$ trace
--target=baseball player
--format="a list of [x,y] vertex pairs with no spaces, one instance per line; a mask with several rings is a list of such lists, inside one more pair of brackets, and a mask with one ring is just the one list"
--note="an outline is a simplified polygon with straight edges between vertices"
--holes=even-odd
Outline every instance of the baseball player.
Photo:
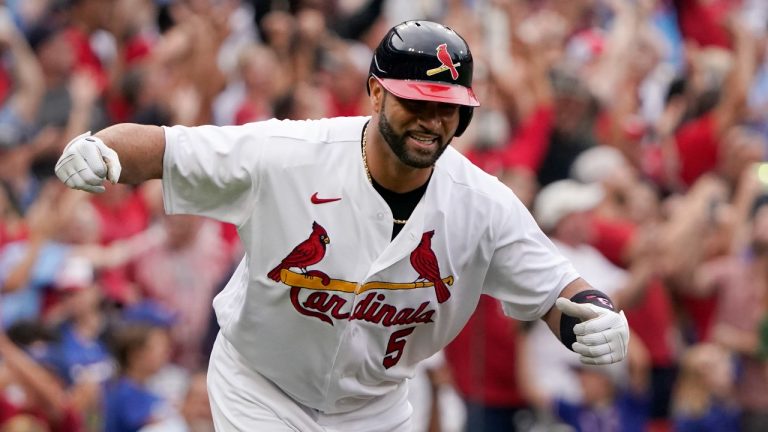
[[59,178],[72,188],[102,193],[104,180],[133,184],[162,177],[165,210],[172,214],[198,214],[235,224],[247,253],[226,287],[212,302],[221,328],[209,362],[209,393],[217,431],[408,431],[411,408],[407,400],[407,379],[418,362],[433,355],[453,339],[470,317],[482,293],[500,299],[508,316],[521,320],[544,319],[555,334],[587,364],[613,363],[625,358],[629,334],[624,314],[614,311],[609,297],[591,288],[557,251],[510,189],[469,162],[448,144],[465,130],[478,103],[472,89],[472,56],[466,42],[451,29],[428,21],[409,21],[390,29],[375,51],[367,83],[372,111],[371,117],[335,118],[312,121],[263,121],[240,126],[162,127],[121,124],[75,138],[65,149],[55,169]]

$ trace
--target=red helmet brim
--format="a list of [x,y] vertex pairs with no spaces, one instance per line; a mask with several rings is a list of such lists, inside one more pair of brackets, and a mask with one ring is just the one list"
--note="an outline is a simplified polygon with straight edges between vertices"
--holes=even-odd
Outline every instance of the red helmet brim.
[[401,98],[415,100],[421,100],[475,107],[480,105],[472,89],[461,85],[456,85],[427,81],[411,80],[383,79],[374,76],[381,85],[389,92]]

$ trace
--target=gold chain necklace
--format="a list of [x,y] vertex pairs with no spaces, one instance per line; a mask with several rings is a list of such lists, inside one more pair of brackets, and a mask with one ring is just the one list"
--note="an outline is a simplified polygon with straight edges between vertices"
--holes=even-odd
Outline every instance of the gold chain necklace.
[[[364,130],[363,136],[362,147],[362,158],[367,178],[370,184],[373,185],[373,181],[370,172],[367,162],[366,148],[367,142],[367,134],[368,126],[366,126]],[[409,219],[397,219],[393,218],[393,224],[403,225],[407,223]]]

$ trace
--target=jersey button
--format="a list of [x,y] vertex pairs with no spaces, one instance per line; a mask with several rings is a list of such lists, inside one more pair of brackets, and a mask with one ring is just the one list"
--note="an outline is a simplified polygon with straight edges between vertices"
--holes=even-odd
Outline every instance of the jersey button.
[[378,213],[376,214],[378,215],[376,215],[379,220],[382,220],[384,217],[384,213],[380,212]]

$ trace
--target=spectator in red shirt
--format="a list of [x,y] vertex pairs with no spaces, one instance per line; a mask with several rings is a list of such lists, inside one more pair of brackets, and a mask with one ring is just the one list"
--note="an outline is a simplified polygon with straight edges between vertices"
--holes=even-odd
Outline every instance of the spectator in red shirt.
[[662,255],[660,261],[665,282],[680,306],[681,322],[681,331],[689,341],[698,342],[709,340],[718,299],[717,291],[698,289],[693,277],[701,263],[727,254],[731,246],[733,225],[729,222],[728,187],[723,181],[710,174],[699,179],[685,196],[668,200],[668,220],[660,233],[661,245],[660,251]]
[[726,48],[730,46],[731,40],[728,30],[723,24],[730,12],[740,5],[741,0],[672,0],[677,12],[678,24],[684,38],[693,41],[702,46],[716,46]]
[[370,57],[370,51],[362,45],[344,45],[340,44],[328,50],[324,67],[327,77],[330,96],[329,116],[352,116],[367,115],[369,108],[364,102],[367,97],[364,87],[356,84],[368,74],[368,65],[357,60]]
[[260,44],[254,44],[245,48],[240,54],[238,65],[240,75],[245,87],[245,97],[235,114],[235,123],[239,125],[255,121],[263,120],[273,117],[273,105],[277,96],[279,96],[280,71],[276,56],[272,50]]
[[[163,239],[157,246],[149,249],[133,262],[135,279],[148,299],[154,300],[177,316],[178,324],[170,331],[176,353],[175,362],[193,370],[207,363],[203,357],[201,343],[206,333],[211,302],[221,279],[225,277],[232,264],[232,258],[220,234],[220,224],[212,220],[189,215],[164,216],[156,235]],[[196,269],[196,273],[193,277],[187,272],[177,269]]]
[[98,30],[108,28],[113,12],[114,1],[92,0],[68,0],[69,16],[71,24],[67,30],[65,36],[70,43],[75,53],[75,68],[86,71],[91,74],[101,90],[106,90],[109,82],[108,71],[91,44],[91,36]]
[[[592,217],[590,244],[615,265],[629,271],[643,261],[643,255],[658,254],[658,242],[656,238],[661,222],[660,206],[654,189],[640,181],[637,170],[628,163],[620,151],[612,147],[599,146],[581,153],[570,170],[573,177],[588,183],[600,182],[607,195]],[[655,427],[669,428],[669,397],[676,374],[676,359],[674,346],[677,334],[671,296],[658,275],[648,279],[646,288],[639,291],[629,299],[630,305],[626,312],[630,327],[647,348],[650,358],[651,419]]]
[[519,323],[505,316],[498,301],[486,296],[482,296],[474,314],[462,331],[445,349],[445,355],[451,370],[457,390],[464,400],[467,407],[466,431],[511,431],[524,430],[522,426],[517,424],[516,416],[529,407],[519,391],[515,364],[517,360],[518,329]]
[[53,16],[49,16],[46,20],[30,30],[28,36],[31,45],[40,61],[45,83],[44,96],[36,113],[36,122],[43,127],[35,139],[36,148],[32,170],[38,178],[50,177],[57,159],[57,154],[61,152],[69,139],[85,129],[103,127],[107,121],[105,112],[99,107],[101,89],[89,71],[82,70],[75,72],[75,54],[73,48],[66,38],[66,28],[55,20]]
[[[754,36],[739,24],[735,22],[729,26],[734,36],[733,62],[730,70],[721,85],[719,97],[713,109],[702,112],[692,120],[684,123],[674,132],[672,144],[677,162],[677,174],[683,187],[688,188],[701,176],[707,172],[715,170],[723,157],[724,138],[731,128],[744,119],[747,107],[747,94],[755,69],[756,47]],[[707,83],[706,74],[712,72],[707,70],[696,70],[702,66],[697,62],[693,62],[694,69],[688,84],[690,97],[687,103],[687,108],[691,114],[697,109],[701,110],[700,103],[707,93],[696,87],[697,83],[703,82],[708,86],[704,88],[711,93],[713,83]]]
[[732,205],[732,210],[739,234],[728,238],[737,240],[731,252],[715,258],[703,257],[689,277],[692,292],[703,294],[716,293],[715,313],[709,337],[714,342],[733,351],[739,361],[740,372],[736,379],[735,395],[742,410],[742,431],[763,431],[768,421],[768,395],[765,391],[768,381],[765,358],[759,352],[760,325],[766,314],[768,299],[768,278],[765,271],[768,260],[768,195],[752,169],[744,173],[743,182]]
[[12,92],[0,105],[0,181],[6,188],[6,192],[19,208],[22,213],[29,207],[39,191],[40,183],[30,171],[31,163],[35,153],[35,146],[30,145],[34,136],[36,114],[41,102],[45,87],[40,64],[24,36],[11,19],[7,10],[3,6],[0,10],[0,55],[10,63]]
[[[98,215],[99,241],[102,245],[108,245],[118,240],[124,240],[145,230],[149,223],[149,210],[147,204],[136,190],[126,185],[112,185],[109,193],[91,196],[91,202]],[[107,297],[120,303],[129,302],[131,278],[126,265],[121,265],[116,267],[104,270],[98,277],[103,286]]]
[[26,228],[23,219],[8,198],[7,190],[3,187],[0,187],[0,250],[6,244],[26,237]]

